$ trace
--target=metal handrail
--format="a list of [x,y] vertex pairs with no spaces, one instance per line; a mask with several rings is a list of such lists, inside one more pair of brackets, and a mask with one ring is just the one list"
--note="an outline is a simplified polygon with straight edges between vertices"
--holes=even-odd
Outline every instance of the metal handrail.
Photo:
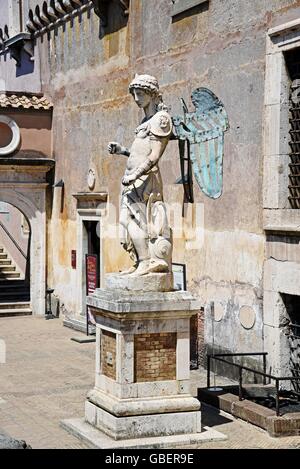
[[300,324],[290,323],[289,326],[291,327],[300,328]]
[[14,244],[16,248],[17,248],[23,257],[24,257],[27,261],[28,257],[24,252],[21,247],[20,247],[16,241],[11,235],[3,223],[0,220],[0,225],[2,229],[3,229],[10,239]]
[[[225,363],[238,368],[239,372],[239,401],[243,400],[242,377],[242,371],[245,370],[264,377],[263,383],[266,384],[266,378],[268,378],[275,381],[276,391],[276,416],[280,416],[279,403],[279,392],[280,394],[279,383],[281,381],[296,381],[300,380],[300,376],[279,377],[266,373],[266,356],[269,354],[266,352],[262,352],[258,353],[233,353],[223,354],[207,355],[207,388],[210,388],[210,364],[212,359]],[[264,371],[262,372],[246,366],[230,362],[221,357],[238,357],[241,356],[263,356],[263,365]]]

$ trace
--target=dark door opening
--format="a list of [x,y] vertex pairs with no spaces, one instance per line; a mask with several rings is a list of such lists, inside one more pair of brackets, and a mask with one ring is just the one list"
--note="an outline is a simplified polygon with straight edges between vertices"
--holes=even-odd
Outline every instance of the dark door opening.
[[101,261],[100,258],[100,235],[98,231],[99,226],[99,222],[95,220],[84,220],[83,222],[82,257],[83,268],[82,271],[82,308],[81,315],[84,316],[86,315],[86,290],[87,286],[86,281],[86,254],[94,255],[98,256],[97,282],[97,288],[101,287],[100,286],[100,275],[101,271],[100,266]]
[[[284,294],[282,296],[285,306],[287,315],[286,316],[286,321],[285,332],[287,336],[288,340],[288,346],[290,375],[295,376],[300,376],[300,296]],[[300,392],[300,385],[299,381],[293,381],[292,384],[295,391]]]
[[[98,256],[98,260],[99,262],[100,248],[100,240],[99,236],[97,232],[98,222],[96,221],[84,221],[85,229],[86,227],[87,237],[87,250],[88,248],[87,254],[96,255]],[[97,282],[97,288],[99,288],[100,284],[100,270],[98,267]]]
[[87,231],[88,243],[88,254],[95,254],[99,255],[100,249],[100,239],[98,235],[97,230],[98,222],[94,221],[85,221],[84,223]]

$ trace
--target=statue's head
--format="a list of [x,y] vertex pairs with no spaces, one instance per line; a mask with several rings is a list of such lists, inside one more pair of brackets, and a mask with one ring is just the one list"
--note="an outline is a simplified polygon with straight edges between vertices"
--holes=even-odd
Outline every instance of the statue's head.
[[129,86],[129,90],[131,94],[132,94],[135,89],[140,89],[144,90],[147,94],[149,94],[153,96],[158,96],[159,94],[159,86],[158,82],[156,78],[150,75],[140,75],[136,74]]
[[129,90],[138,106],[143,108],[148,105],[153,100],[158,107],[161,102],[162,104],[162,99],[159,90],[159,85],[157,80],[155,77],[148,75],[140,75],[136,74],[134,79],[132,81],[129,86]]

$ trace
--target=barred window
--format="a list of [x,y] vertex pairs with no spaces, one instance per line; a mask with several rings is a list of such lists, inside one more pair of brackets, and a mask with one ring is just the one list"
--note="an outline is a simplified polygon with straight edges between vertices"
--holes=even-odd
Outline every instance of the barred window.
[[289,112],[289,123],[290,127],[289,132],[289,143],[290,151],[289,155],[290,159],[289,166],[289,176],[288,174],[289,183],[288,187],[289,193],[289,198],[290,207],[294,209],[300,209],[300,48],[285,52],[285,58],[288,71],[290,78]]

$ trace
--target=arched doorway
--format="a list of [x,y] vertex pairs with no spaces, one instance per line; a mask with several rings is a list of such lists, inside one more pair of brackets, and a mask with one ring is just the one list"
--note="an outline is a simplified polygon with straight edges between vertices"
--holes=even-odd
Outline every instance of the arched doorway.
[[16,207],[10,204],[0,200],[0,317],[6,316],[27,315],[32,313],[30,299],[30,249],[31,231],[30,224],[25,215]]
[[46,205],[45,201],[46,197],[46,188],[48,184],[24,184],[16,182],[9,187],[3,187],[0,181],[0,200],[4,202],[12,205],[20,210],[28,221],[31,229],[30,244],[31,263],[30,264],[30,292],[32,315],[45,315],[46,275]]

